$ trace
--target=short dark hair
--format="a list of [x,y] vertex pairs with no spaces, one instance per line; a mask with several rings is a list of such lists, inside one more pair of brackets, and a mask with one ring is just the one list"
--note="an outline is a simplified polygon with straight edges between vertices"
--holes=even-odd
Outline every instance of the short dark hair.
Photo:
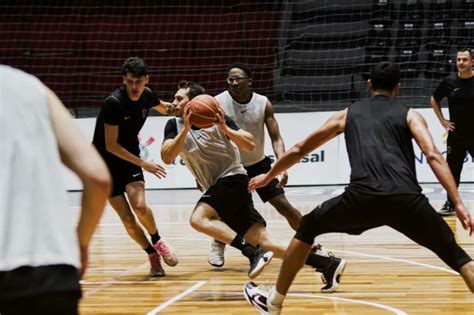
[[466,47],[458,49],[457,53],[458,52],[459,54],[459,52],[463,53],[464,52],[468,52],[471,58],[473,58],[473,54],[471,49]]
[[397,64],[389,62],[381,62],[375,65],[374,65],[370,73],[370,78],[373,90],[383,90],[392,91],[397,85],[400,81],[400,72],[399,67]]
[[181,89],[187,89],[187,94],[190,100],[195,97],[202,94],[205,94],[205,88],[201,85],[197,83],[191,81],[181,80],[178,84],[178,88]]
[[236,68],[241,69],[246,74],[248,78],[252,78],[252,73],[250,69],[247,65],[243,63],[237,62],[238,63],[233,63],[227,70],[228,73],[231,69]]
[[130,72],[134,77],[139,77],[143,76],[148,75],[148,70],[144,60],[138,57],[131,57],[127,59],[126,59],[122,66],[122,74],[125,75]]

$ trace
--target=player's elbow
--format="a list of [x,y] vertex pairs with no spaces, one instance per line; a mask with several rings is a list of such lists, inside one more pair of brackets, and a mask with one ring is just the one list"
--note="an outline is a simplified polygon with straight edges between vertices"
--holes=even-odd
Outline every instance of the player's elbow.
[[253,140],[249,140],[248,142],[247,140],[246,147],[246,151],[250,151],[254,150],[255,146],[255,142]]
[[250,151],[254,150],[255,146],[255,143],[253,135],[245,131],[241,130],[240,129],[240,133],[242,141],[241,142],[240,140],[238,145],[240,148],[241,149],[245,151]]
[[438,150],[431,150],[424,153],[428,164],[431,165],[435,163],[441,163],[443,160],[443,158],[441,154]]
[[164,164],[169,165],[173,163],[174,159],[168,158],[162,155],[162,159],[163,163],[166,163]]
[[106,150],[110,153],[114,154],[115,150],[116,152],[117,147],[117,143],[115,142],[106,142],[105,145]]
[[90,172],[83,178],[83,182],[84,186],[86,186],[93,187],[94,191],[109,191],[111,184],[111,177],[109,172],[104,163],[101,167],[99,167],[95,168],[92,172]]
[[244,150],[245,151],[250,152],[250,151],[254,150],[255,146],[255,142],[253,141],[253,137],[251,138],[247,138],[239,144],[240,149]]
[[163,151],[161,153],[161,158],[163,162],[164,163],[168,165],[173,163],[173,162],[175,158]]

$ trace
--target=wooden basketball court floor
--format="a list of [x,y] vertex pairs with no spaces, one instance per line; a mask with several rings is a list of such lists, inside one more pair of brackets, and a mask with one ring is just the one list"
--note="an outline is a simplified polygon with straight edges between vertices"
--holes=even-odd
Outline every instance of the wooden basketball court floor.
[[[90,266],[82,283],[83,297],[80,306],[80,314],[258,314],[246,301],[242,293],[243,284],[247,281],[248,261],[235,249],[226,247],[224,268],[212,268],[207,261],[211,239],[193,230],[187,222],[195,201],[201,196],[197,190],[151,190],[146,192],[148,201],[153,210],[160,234],[173,245],[179,256],[179,265],[173,268],[164,265],[168,276],[161,278],[149,278],[147,256],[127,235],[113,209],[108,206],[94,237],[90,250]],[[309,268],[303,268],[297,276],[284,305],[283,314],[474,314],[474,295],[470,293],[461,278],[430,251],[417,245],[402,235],[385,226],[364,233],[360,236],[351,236],[343,234],[329,234],[321,236],[316,240],[336,255],[345,258],[348,263],[338,291],[331,294],[322,294],[319,290],[323,285],[318,274]],[[342,192],[341,186],[287,188],[288,199],[304,213],[311,211],[317,204]],[[269,232],[276,240],[289,241],[294,235],[286,221],[270,206],[261,203],[258,196],[254,196],[256,207],[267,220]],[[474,237],[470,237],[453,216],[445,218],[463,248],[474,258]],[[269,285],[275,282],[282,261],[274,258],[271,263],[255,281],[259,284]],[[446,198],[440,185],[423,185],[424,191],[435,208],[439,208]],[[468,208],[474,209],[474,184],[461,184],[460,190]],[[79,193],[70,193],[71,207],[76,210],[79,203]]]

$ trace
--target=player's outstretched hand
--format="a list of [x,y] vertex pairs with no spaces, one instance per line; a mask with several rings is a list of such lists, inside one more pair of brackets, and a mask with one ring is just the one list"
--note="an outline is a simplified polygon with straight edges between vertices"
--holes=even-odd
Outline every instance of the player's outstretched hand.
[[472,235],[474,228],[474,218],[470,213],[468,209],[461,203],[460,205],[456,205],[456,208],[455,206],[457,216],[461,223],[464,229],[468,231],[470,236]]
[[287,185],[288,179],[288,174],[289,173],[285,172],[283,173],[278,177],[279,181],[278,185],[277,183],[277,188],[282,188]]
[[454,131],[455,129],[455,124],[452,122],[448,120],[445,119],[441,122],[444,128],[450,131]]
[[166,171],[164,167],[158,164],[151,161],[144,161],[143,168],[144,169],[149,172],[153,174],[159,178],[159,179],[167,177],[166,176]]
[[271,180],[271,178],[268,179],[266,175],[267,174],[263,174],[259,175],[250,179],[248,186],[248,191],[251,192],[255,191],[256,189],[267,185]]

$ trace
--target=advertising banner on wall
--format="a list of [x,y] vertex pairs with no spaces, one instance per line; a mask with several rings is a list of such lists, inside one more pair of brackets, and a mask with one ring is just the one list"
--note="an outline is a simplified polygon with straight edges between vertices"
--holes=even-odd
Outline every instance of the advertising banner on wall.
[[[324,185],[347,184],[349,180],[350,170],[345,144],[344,135],[342,134],[306,156],[299,163],[289,170],[289,186],[308,185]],[[287,149],[308,135],[323,124],[334,112],[308,112],[304,113],[290,113],[276,114],[282,136]],[[164,166],[159,155],[164,133],[164,128],[169,117],[149,117],[139,135],[141,154],[142,158],[154,161]],[[195,188],[195,181],[179,156],[172,165],[166,165],[167,177],[161,180],[145,171],[146,188],[153,189],[180,188]],[[446,141],[447,133],[441,126],[432,109],[417,109],[426,119],[436,145],[446,157]],[[423,183],[437,181],[424,156],[414,142],[418,180]],[[474,182],[474,164],[473,157],[467,155],[465,161],[461,179],[465,182]],[[95,123],[95,117],[85,119],[76,119],[88,139],[92,139]],[[70,171],[66,170],[65,174],[66,186],[68,190],[82,190],[81,184]],[[267,134],[265,146],[266,155],[275,158],[269,137]]]

